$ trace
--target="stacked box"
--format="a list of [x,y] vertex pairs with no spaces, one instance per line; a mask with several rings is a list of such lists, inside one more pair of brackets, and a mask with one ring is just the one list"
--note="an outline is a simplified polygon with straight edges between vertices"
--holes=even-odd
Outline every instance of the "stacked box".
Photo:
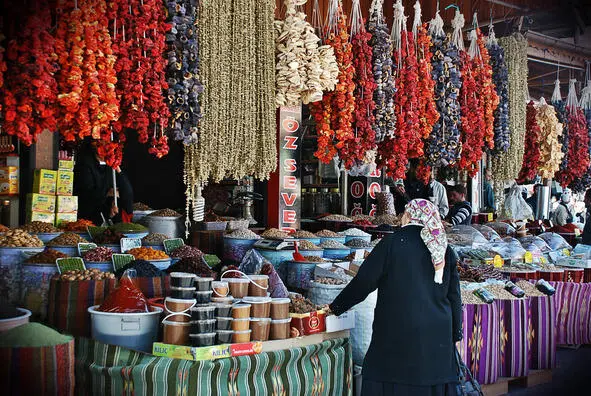
[[12,166],[6,166],[4,167],[0,167],[0,195],[11,195],[18,194],[19,190],[19,186],[18,167]]
[[64,170],[73,171],[74,167],[74,161],[72,160],[59,160],[58,170]]
[[57,183],[57,171],[44,169],[36,169],[34,172],[33,193],[48,195],[56,195]]
[[78,196],[57,196],[56,213],[76,213],[78,209]]
[[29,211],[28,209],[27,214],[27,222],[39,221],[54,224],[55,222],[55,213],[37,212]]
[[74,172],[69,170],[63,170],[61,169],[57,171],[57,196],[72,196],[73,192]]
[[55,225],[59,227],[64,222],[73,222],[77,221],[77,214],[76,212],[74,213],[57,213],[55,216]]

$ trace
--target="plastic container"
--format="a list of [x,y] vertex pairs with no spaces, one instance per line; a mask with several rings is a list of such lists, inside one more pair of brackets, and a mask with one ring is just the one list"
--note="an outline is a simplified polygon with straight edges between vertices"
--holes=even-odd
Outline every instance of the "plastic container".
[[270,309],[270,315],[273,320],[282,320],[289,319],[289,312],[290,298],[275,298],[277,299],[272,299]]
[[247,253],[259,239],[241,239],[223,237],[223,261],[235,264],[239,264]]
[[310,288],[310,283],[314,277],[314,273],[317,263],[313,262],[303,262],[289,261],[287,264],[287,271],[286,282],[288,287],[306,290]]
[[215,331],[214,333],[195,334],[191,334],[189,335],[192,347],[204,347],[211,346],[215,345],[216,335]]
[[0,333],[4,332],[11,329],[24,324],[29,323],[32,314],[29,310],[22,308],[17,308],[22,314],[19,316],[12,318],[0,319]]
[[170,275],[170,287],[181,287],[183,288],[194,287],[194,283],[196,276],[195,274],[180,272],[171,272]]
[[213,296],[211,297],[211,301],[212,303],[223,304],[231,304],[234,302],[234,298],[232,296],[222,297],[217,297]]
[[197,301],[197,304],[205,304],[210,303],[212,294],[212,293],[211,289],[210,291],[199,291],[195,292],[195,297]]
[[190,311],[196,303],[196,299],[178,299],[170,297],[167,297],[164,302],[165,312],[168,315],[173,315],[168,318],[169,321],[174,322],[189,322],[191,316]]
[[21,278],[22,274],[21,263],[24,258],[43,251],[43,247],[38,248],[8,247],[0,247],[0,296],[7,298],[9,302],[18,303],[21,296],[20,290]]
[[347,249],[324,249],[324,253],[323,257],[329,259],[341,259],[347,256],[351,253],[351,251],[348,247]]
[[250,326],[250,318],[241,318],[239,319],[233,319],[231,323],[232,330],[237,331],[242,331],[249,330]]
[[71,257],[75,257],[78,256],[78,247],[76,246],[50,246],[51,249],[58,251]]
[[168,235],[172,238],[183,238],[185,231],[184,221],[182,216],[176,217],[169,217],[151,216],[149,215],[142,218],[142,223],[146,225],[151,233],[158,233]]
[[270,326],[270,340],[283,340],[289,338],[290,334],[290,327],[291,319],[287,318],[289,319],[272,320]]
[[244,331],[235,331],[232,336],[232,343],[246,343],[250,342],[251,334],[251,330],[248,330]]
[[266,297],[268,288],[269,278],[267,275],[250,275],[249,277],[251,281],[249,285],[248,295],[256,297]]
[[250,316],[251,309],[251,305],[249,304],[237,304],[233,306],[232,311],[232,316],[234,319],[238,319],[249,318]]
[[286,261],[293,260],[293,254],[296,250],[277,250],[257,249],[257,251],[273,265],[278,270],[281,264]]
[[178,322],[166,320],[162,321],[163,331],[163,343],[177,345],[189,345],[189,338],[191,323],[187,322]]
[[48,242],[53,239],[62,234],[62,232],[57,232],[53,233],[41,233],[31,234],[37,236],[44,244]]
[[247,279],[243,278],[225,278],[229,285],[230,294],[235,298],[240,299],[248,295],[249,283],[251,282]]
[[217,317],[216,320],[216,329],[219,330],[231,330],[232,326],[233,318],[229,317]]
[[217,297],[224,297],[228,296],[229,292],[229,285],[227,281],[213,281],[212,284],[213,295]]
[[111,261],[105,262],[89,262],[85,261],[85,267],[88,269],[97,269],[103,272],[114,272],[113,264]]
[[346,236],[339,236],[337,237],[320,237],[321,241],[321,244],[326,241],[335,241],[344,244],[346,241]]
[[216,304],[214,305],[215,309],[215,315],[219,317],[227,317],[231,316],[232,310],[232,305],[230,304]]
[[209,320],[214,319],[215,315],[215,307],[213,306],[198,306],[200,307],[195,307],[191,308],[190,313],[191,311],[191,320],[195,321],[202,320]]
[[47,312],[49,287],[52,276],[58,273],[58,271],[55,263],[39,264],[22,263],[22,280],[20,290],[20,298],[23,307],[31,311],[34,316],[43,320],[45,319]]
[[346,243],[354,239],[360,239],[369,242],[371,242],[372,236],[370,235],[366,235],[368,236],[345,236],[345,243]]
[[196,277],[194,281],[194,287],[195,285],[197,291],[200,292],[210,291],[212,290],[212,286],[213,278],[209,277]]
[[191,334],[198,334],[211,333],[215,331],[216,327],[216,322],[215,318],[210,320],[203,320],[191,321]]
[[179,299],[190,300],[195,298],[195,288],[193,287],[171,287],[170,290],[170,296],[175,299]]
[[96,305],[87,309],[91,316],[91,328],[92,338],[101,342],[109,344],[122,346],[130,349],[142,351],[148,353],[152,351],[152,344],[158,340],[159,318],[163,311],[160,307],[153,307],[151,312],[143,313],[123,313],[101,312],[96,309],[100,306]]
[[250,315],[253,318],[270,318],[270,308],[272,299],[269,297],[245,297],[242,301],[246,304],[251,304]]
[[268,341],[270,332],[271,320],[270,318],[251,318],[250,322],[251,338],[252,341]]
[[234,331],[230,330],[217,330],[216,333],[216,338],[217,344],[228,344],[232,342],[232,337],[234,333]]
[[164,271],[170,267],[172,263],[172,261],[169,257],[169,259],[155,260],[149,260],[148,262],[155,266],[157,268],[162,271]]

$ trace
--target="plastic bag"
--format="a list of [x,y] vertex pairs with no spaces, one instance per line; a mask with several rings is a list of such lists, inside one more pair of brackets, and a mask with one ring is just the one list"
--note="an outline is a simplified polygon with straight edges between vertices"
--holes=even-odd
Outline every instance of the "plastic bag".
[[528,236],[519,238],[519,241],[524,249],[531,252],[535,257],[536,253],[541,254],[549,253],[552,249],[550,247],[542,238],[535,236]]
[[139,288],[135,285],[132,279],[136,277],[136,272],[132,269],[130,270],[126,270],[120,279],[118,287],[108,295],[98,309],[98,311],[104,312],[125,313],[137,313],[150,312],[146,298]]
[[526,251],[517,239],[509,237],[507,237],[499,241],[493,241],[488,244],[488,249],[499,255],[504,259],[512,259],[519,260],[524,258]]
[[573,253],[573,255],[581,256],[581,258],[587,259],[591,259],[591,245],[577,244],[574,249],[572,253]]
[[550,232],[546,232],[539,235],[539,237],[545,241],[550,247],[554,251],[565,249],[571,250],[572,246],[559,234]]
[[464,225],[459,225],[446,229],[447,234],[448,242],[451,245],[463,247],[477,248],[485,246],[488,242],[486,238],[472,226]]
[[260,274],[262,268],[265,263],[269,263],[258,251],[254,249],[250,249],[245,255],[242,260],[237,270],[244,272],[246,274]]
[[501,236],[492,228],[486,225],[478,224],[473,224],[473,227],[478,231],[489,241],[496,241],[501,240]]
[[505,200],[504,207],[500,217],[507,219],[522,220],[534,219],[534,215],[532,209],[526,202],[522,195],[522,186],[515,184],[511,187]]
[[493,229],[501,238],[506,237],[514,237],[516,234],[516,229],[512,226],[509,224],[502,222],[490,222],[492,223],[488,223],[485,225]]

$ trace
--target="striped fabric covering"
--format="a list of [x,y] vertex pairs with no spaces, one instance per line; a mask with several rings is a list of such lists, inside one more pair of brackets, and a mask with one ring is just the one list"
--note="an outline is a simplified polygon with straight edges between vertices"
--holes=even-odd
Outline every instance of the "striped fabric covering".
[[136,278],[134,281],[139,288],[144,294],[147,299],[165,297],[169,294],[168,291],[170,287],[170,277],[167,275],[160,277],[144,277]]
[[499,376],[500,354],[500,314],[498,306],[494,304],[489,305],[485,304],[476,305],[468,304],[464,306],[463,315],[463,339],[460,344],[460,355],[476,380],[481,384],[490,384],[496,382]]
[[352,357],[349,339],[338,339],[326,341],[320,344],[251,356],[197,362],[153,356],[79,337],[76,344],[76,391],[82,395],[160,395],[226,395],[231,396],[288,395],[338,396],[352,394]]
[[530,306],[527,298],[520,300],[495,300],[493,304],[497,306],[501,317],[500,328],[500,377],[520,377],[528,375],[529,371],[530,353],[530,347],[528,333],[529,328],[530,330],[529,311]]
[[74,379],[74,342],[73,338],[70,342],[52,347],[0,348],[0,359],[2,363],[0,367],[0,381],[2,388],[2,393],[6,395],[65,396],[74,395],[75,388]]
[[549,369],[553,369],[556,365],[556,309],[554,299],[549,297],[529,297],[530,310],[529,314],[530,318],[530,329],[528,332],[531,349],[530,350],[530,369],[534,370]]
[[553,298],[556,305],[557,325],[557,344],[561,345],[568,344],[591,344],[591,283],[550,282],[556,288],[556,292]]

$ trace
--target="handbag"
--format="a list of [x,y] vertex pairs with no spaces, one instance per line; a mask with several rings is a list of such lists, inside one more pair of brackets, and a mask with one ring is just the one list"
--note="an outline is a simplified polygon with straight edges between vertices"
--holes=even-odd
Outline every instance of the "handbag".
[[467,367],[462,360],[457,348],[454,348],[456,360],[458,367],[458,372],[459,382],[457,392],[458,395],[465,396],[484,396],[480,385],[473,377],[470,371]]

